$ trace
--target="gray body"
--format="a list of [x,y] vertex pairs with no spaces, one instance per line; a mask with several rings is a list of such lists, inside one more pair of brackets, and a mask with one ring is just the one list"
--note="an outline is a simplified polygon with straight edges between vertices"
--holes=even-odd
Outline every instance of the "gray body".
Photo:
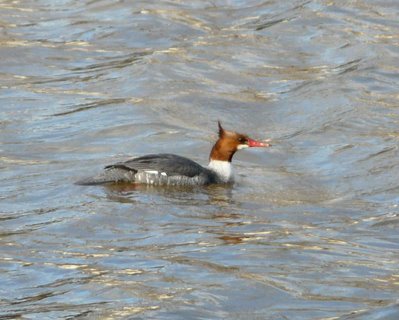
[[151,154],[111,165],[105,167],[104,171],[99,175],[78,181],[77,184],[84,185],[90,185],[122,182],[147,184],[156,185],[205,185],[222,182],[214,171],[210,170],[187,158],[171,154]]

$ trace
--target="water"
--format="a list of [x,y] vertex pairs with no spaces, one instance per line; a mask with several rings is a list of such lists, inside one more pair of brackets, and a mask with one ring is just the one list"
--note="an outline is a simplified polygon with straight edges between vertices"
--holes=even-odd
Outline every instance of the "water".
[[[399,238],[398,234],[399,212],[398,104],[399,4],[395,1],[150,1],[0,0],[0,83],[1,87],[0,122],[0,246],[0,318],[10,319],[399,319]],[[205,165],[216,134],[218,118],[225,127],[258,138],[272,138],[274,145],[271,149],[242,151],[233,159],[238,180],[232,188],[216,186],[190,189],[121,186],[107,187],[83,187],[72,184],[78,179],[98,172],[104,165],[147,153],[170,152],[187,156]]]

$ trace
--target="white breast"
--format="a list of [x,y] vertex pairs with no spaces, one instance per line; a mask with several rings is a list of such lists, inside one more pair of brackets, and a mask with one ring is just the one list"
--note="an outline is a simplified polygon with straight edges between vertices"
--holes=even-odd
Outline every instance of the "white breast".
[[232,182],[233,180],[233,174],[231,162],[218,160],[213,160],[211,159],[208,165],[208,168],[216,173],[220,179],[224,182]]

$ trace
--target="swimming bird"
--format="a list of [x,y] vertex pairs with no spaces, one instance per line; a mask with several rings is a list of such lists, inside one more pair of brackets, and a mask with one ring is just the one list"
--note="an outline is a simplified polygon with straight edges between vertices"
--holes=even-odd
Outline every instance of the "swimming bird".
[[139,184],[160,185],[199,185],[220,184],[233,183],[234,177],[231,162],[236,151],[246,148],[259,147],[270,147],[269,140],[263,141],[257,141],[250,138],[246,135],[224,129],[218,120],[218,132],[219,136],[210,153],[208,166],[204,167],[190,159],[178,155],[166,153],[156,154],[151,154],[134,158],[121,162],[106,166],[102,172],[95,176],[78,181],[77,184],[82,185],[91,185],[122,182]]

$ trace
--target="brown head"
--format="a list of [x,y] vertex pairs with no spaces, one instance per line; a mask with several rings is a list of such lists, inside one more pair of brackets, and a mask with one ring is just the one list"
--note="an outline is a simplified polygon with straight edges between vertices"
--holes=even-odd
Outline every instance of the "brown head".
[[247,135],[225,130],[221,124],[218,120],[219,138],[213,147],[210,156],[210,160],[215,160],[226,161],[231,162],[233,156],[237,150],[250,147],[267,147],[272,146],[265,142],[257,141],[250,138]]

